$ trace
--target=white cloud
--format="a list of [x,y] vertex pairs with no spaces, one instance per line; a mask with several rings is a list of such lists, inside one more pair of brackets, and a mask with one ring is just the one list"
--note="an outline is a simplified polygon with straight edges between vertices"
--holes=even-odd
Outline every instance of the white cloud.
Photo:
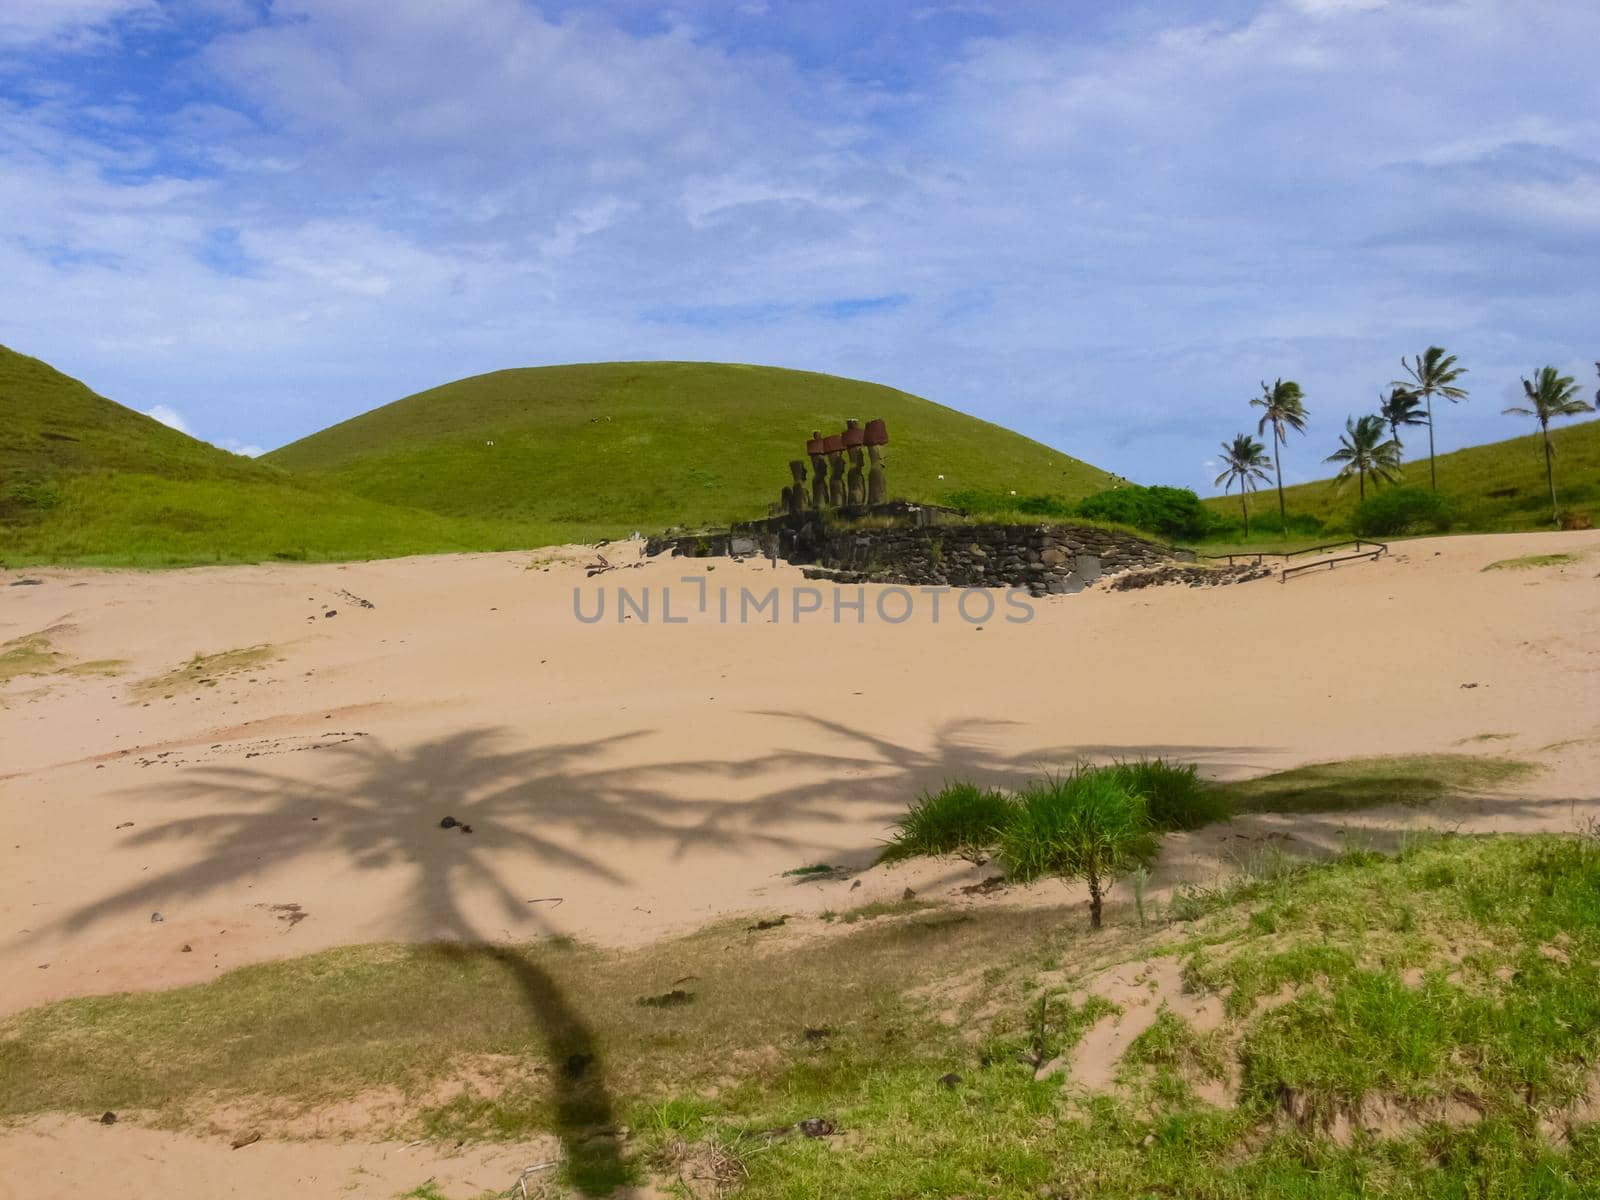
[[257,457],[266,452],[260,445],[244,443],[234,438],[225,438],[216,443],[220,448],[240,456],[251,458]]
[[[230,7],[235,29],[164,76],[181,102],[77,93],[75,78],[38,75],[0,113],[0,334],[132,405],[175,405],[204,428],[234,430],[233,448],[276,444],[374,405],[470,372],[534,363],[648,357],[765,361],[880,380],[982,413],[1136,479],[1182,478],[1240,426],[1258,378],[1299,378],[1313,408],[1313,437],[1287,451],[1286,474],[1392,376],[1398,356],[1441,339],[1485,382],[1549,356],[1576,357],[1600,304],[1594,212],[1600,211],[1600,84],[1586,49],[1600,39],[1600,10],[1545,2],[1537,22],[1494,0],[1409,5],[1266,0],[1232,21],[1176,19],[1160,0],[1104,37],[1030,24],[1038,6],[996,6],[980,40],[968,22],[897,22],[893,37],[957,32],[909,82],[850,58],[749,41],[789,18],[785,5],[717,40],[719,5],[686,3],[679,22],[641,1],[611,23],[598,3],[556,19],[519,0],[277,0],[268,24]],[[1443,444],[1509,433],[1490,401],[1451,410]],[[906,296],[857,323],[818,316],[830,303]],[[81,0],[79,13],[138,11],[110,0]],[[1513,61],[1540,61],[1534,76],[1504,70]]]
[[20,46],[44,42],[72,43],[93,35],[115,21],[132,17],[155,17],[158,11],[155,0],[8,0],[0,9],[0,46]]
[[145,414],[164,425],[186,434],[191,434],[191,430],[183,416],[177,410],[167,405],[159,404],[145,410]]

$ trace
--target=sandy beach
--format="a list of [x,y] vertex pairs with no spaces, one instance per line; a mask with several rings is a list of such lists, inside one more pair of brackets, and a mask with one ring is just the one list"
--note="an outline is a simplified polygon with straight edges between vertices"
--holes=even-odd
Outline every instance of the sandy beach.
[[[636,546],[604,548],[617,569],[589,579],[590,550],[144,573],[44,568],[0,577],[0,640],[46,634],[54,673],[21,677],[1,691],[0,1014],[61,997],[190,984],[242,964],[351,943],[459,938],[520,941],[560,932],[604,944],[630,944],[768,906],[799,912],[838,904],[845,882],[796,889],[782,872],[818,862],[857,867],[871,863],[891,820],[919,790],[958,774],[1011,784],[1078,758],[1162,754],[1196,762],[1209,777],[1233,777],[1354,755],[1474,751],[1530,757],[1546,769],[1508,796],[1418,810],[1250,819],[1169,839],[1156,885],[1215,876],[1239,843],[1288,835],[1306,853],[1335,848],[1353,827],[1425,823],[1472,829],[1566,829],[1600,809],[1595,718],[1600,709],[1600,533],[1455,537],[1397,544],[1389,557],[1299,577],[1209,589],[1103,590],[1033,602],[1031,621],[1002,605],[981,627],[919,597],[905,622],[880,621],[871,588],[864,613],[823,611],[790,620],[800,572],[760,561],[637,559]],[[955,891],[972,872],[920,863],[858,874],[852,898]],[[738,624],[737,590],[777,587],[782,609]],[[1564,567],[1484,571],[1492,561],[1554,551],[1582,555]],[[655,600],[648,620],[615,612],[617,587]],[[1066,884],[1032,888],[1039,901],[1060,902]],[[734,598],[727,624],[718,615],[721,588]]]

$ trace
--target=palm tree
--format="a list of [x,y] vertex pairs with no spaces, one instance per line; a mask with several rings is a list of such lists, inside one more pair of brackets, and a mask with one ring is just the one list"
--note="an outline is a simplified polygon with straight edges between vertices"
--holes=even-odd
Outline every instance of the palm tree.
[[1465,368],[1456,366],[1456,358],[1440,347],[1432,346],[1410,363],[1402,356],[1401,363],[1411,377],[1410,381],[1395,381],[1394,387],[1416,391],[1425,400],[1429,435],[1430,484],[1437,491],[1434,445],[1434,427],[1431,405],[1432,395],[1437,394],[1455,403],[1467,397],[1467,390],[1455,385],[1455,381],[1468,372]]
[[1268,481],[1269,477],[1265,469],[1268,462],[1262,444],[1253,439],[1245,432],[1236,435],[1231,444],[1222,442],[1223,462],[1226,468],[1215,480],[1215,484],[1225,484],[1225,495],[1235,482],[1239,483],[1243,516],[1244,536],[1248,537],[1248,508],[1246,494],[1247,490],[1255,490],[1256,483]]
[[1270,388],[1262,381],[1262,395],[1251,400],[1251,405],[1261,407],[1265,410],[1258,427],[1258,434],[1264,433],[1270,423],[1274,432],[1274,462],[1280,511],[1280,529],[1286,531],[1286,520],[1281,472],[1281,448],[1289,428],[1304,432],[1307,413],[1304,407],[1302,390],[1295,381],[1285,381],[1280,378]]
[[1540,422],[1553,519],[1559,525],[1559,514],[1553,475],[1553,453],[1548,434],[1549,421],[1554,417],[1572,416],[1595,411],[1594,406],[1578,398],[1578,386],[1573,378],[1560,375],[1554,366],[1545,366],[1535,373],[1534,380],[1521,379],[1529,407],[1517,406],[1504,410],[1505,414],[1533,416]]
[[1398,476],[1400,465],[1400,445],[1397,439],[1383,440],[1385,424],[1383,417],[1369,414],[1358,418],[1347,418],[1346,433],[1341,435],[1341,448],[1324,461],[1345,463],[1336,479],[1340,486],[1353,474],[1357,475],[1360,497],[1363,501],[1365,478],[1370,474],[1376,482],[1393,482]]
[[1380,397],[1379,414],[1390,427],[1394,441],[1403,448],[1400,437],[1400,427],[1423,425],[1428,423],[1427,417],[1421,412],[1422,400],[1416,391],[1395,385],[1387,399]]

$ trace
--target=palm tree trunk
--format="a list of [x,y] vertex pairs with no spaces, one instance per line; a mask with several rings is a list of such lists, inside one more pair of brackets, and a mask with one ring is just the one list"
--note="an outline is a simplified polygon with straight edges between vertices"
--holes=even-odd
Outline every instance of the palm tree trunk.
[[1434,431],[1431,408],[1431,394],[1425,392],[1425,397],[1427,404],[1429,439],[1430,485],[1432,490],[1437,491],[1437,487],[1434,442]]
[[1286,533],[1286,521],[1285,506],[1281,472],[1281,456],[1282,434],[1275,426],[1275,438],[1274,455],[1277,489],[1280,508],[1280,532]]
[[1091,928],[1098,929],[1102,927],[1102,896],[1098,873],[1091,862],[1086,874],[1090,895],[1090,912]]
[[1248,539],[1248,510],[1245,490],[1241,486],[1241,505],[1243,516],[1243,536]]
[[1553,521],[1559,526],[1559,515],[1556,492],[1553,480],[1553,470],[1552,453],[1548,437],[1548,427],[1547,422],[1541,421],[1541,428],[1543,436],[1544,453],[1551,504]]

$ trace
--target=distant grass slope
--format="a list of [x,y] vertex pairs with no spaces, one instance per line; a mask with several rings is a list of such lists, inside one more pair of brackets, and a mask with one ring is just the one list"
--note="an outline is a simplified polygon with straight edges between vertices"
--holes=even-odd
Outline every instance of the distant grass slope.
[[528,524],[450,519],[434,513],[382,505],[218,449],[102,397],[43,362],[0,346],[0,563],[15,565],[43,562],[153,566],[283,559],[333,560],[455,550],[510,548],[548,541],[555,532]]
[[[1452,452],[1437,458],[1438,488],[1456,503],[1455,531],[1505,531],[1551,528],[1541,437],[1536,433]],[[1552,426],[1551,434],[1558,491],[1563,511],[1587,510],[1600,522],[1600,419]],[[1346,530],[1358,495],[1354,483],[1337,490],[1331,478],[1284,488],[1292,535],[1296,516],[1314,519],[1330,532]],[[1412,432],[1406,446],[1407,460],[1398,486],[1429,487],[1425,430]],[[1268,488],[1251,497],[1252,533],[1262,538],[1277,537],[1277,501],[1274,489]],[[1205,504],[1215,515],[1235,523],[1239,517],[1239,501],[1237,495],[1206,498]]]
[[887,458],[890,495],[931,501],[963,487],[1083,497],[1110,484],[1107,473],[1003,428],[885,386],[825,375],[761,366],[675,362],[638,362],[513,369],[467,378],[410,396],[305,438],[265,456],[275,466],[324,478],[372,500],[431,509],[441,514],[548,522],[563,528],[602,528],[616,534],[675,525],[705,525],[764,515],[789,479],[787,461],[802,457],[810,430],[837,431],[848,417],[886,419],[891,437]]

